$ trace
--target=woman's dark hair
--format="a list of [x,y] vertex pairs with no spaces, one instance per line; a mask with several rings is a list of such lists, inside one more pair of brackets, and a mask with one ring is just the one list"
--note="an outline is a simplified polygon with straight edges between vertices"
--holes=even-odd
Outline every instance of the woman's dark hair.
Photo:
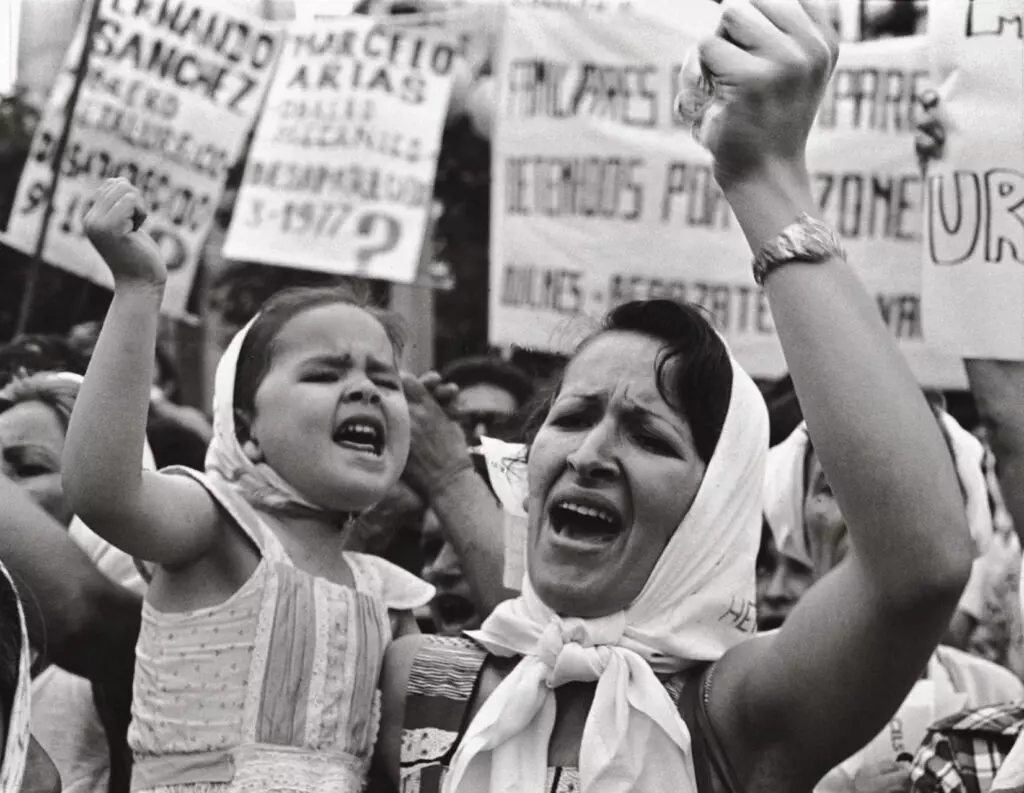
[[[282,291],[267,302],[246,334],[240,349],[234,388],[233,403],[237,414],[252,416],[255,409],[255,395],[270,367],[274,350],[274,342],[283,328],[288,322],[306,311],[325,306],[340,304],[355,306],[367,312],[380,322],[393,348],[396,357],[400,357],[405,343],[403,322],[400,317],[392,312],[371,306],[358,294],[349,288],[340,286],[299,287]],[[249,429],[239,422],[237,427],[240,439],[244,440]]]
[[[657,358],[655,372],[659,391],[664,401],[685,418],[690,428],[698,455],[706,463],[710,461],[719,440],[729,407],[733,381],[733,371],[727,348],[700,309],[694,305],[665,299],[622,303],[606,315],[600,329],[583,341],[576,349],[573,360],[594,340],[610,332],[635,332],[662,342],[663,347]],[[561,389],[563,375],[537,410],[529,432],[532,439]]]

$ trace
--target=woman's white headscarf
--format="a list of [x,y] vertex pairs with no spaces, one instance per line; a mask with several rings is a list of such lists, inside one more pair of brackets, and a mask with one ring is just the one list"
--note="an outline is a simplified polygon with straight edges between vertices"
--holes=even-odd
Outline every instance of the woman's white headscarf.
[[[806,425],[802,423],[786,440],[771,449],[768,455],[764,493],[764,515],[780,552],[811,567],[812,561],[804,527],[805,469],[809,440]],[[967,519],[977,555],[984,553],[992,539],[993,525],[987,486],[982,465],[984,450],[980,442],[963,428],[946,411],[938,411],[938,418],[950,442],[957,474],[965,494]]]
[[[248,503],[271,511],[314,514],[321,516],[333,516],[329,511],[305,499],[266,462],[253,462],[245,453],[237,437],[234,399],[235,385],[241,347],[249,330],[258,319],[257,315],[233,337],[220,359],[216,372],[213,405],[213,438],[207,452],[205,467],[207,472],[216,476],[236,490]],[[332,517],[343,523],[349,516],[339,516]]]
[[761,526],[761,493],[768,442],[767,412],[759,390],[734,361],[733,383],[728,412],[720,438],[692,506],[668,544],[641,594],[627,610],[598,619],[560,618],[539,599],[526,577],[521,597],[501,604],[472,637],[498,656],[525,656],[482,706],[459,745],[444,785],[444,793],[533,793],[544,788],[548,749],[556,711],[554,688],[571,681],[598,681],[595,696],[583,733],[579,762],[583,793],[625,793],[631,791],[696,792],[689,731],[657,675],[672,675],[698,662],[713,661],[755,631],[755,561]]
[[20,790],[26,767],[30,744],[30,652],[27,630],[22,605],[12,578],[4,565],[0,561],[0,598],[13,598],[18,616],[16,625],[0,625],[0,631],[17,633],[19,658],[17,682],[11,712],[8,716],[6,742],[0,749],[0,789],[3,793]]

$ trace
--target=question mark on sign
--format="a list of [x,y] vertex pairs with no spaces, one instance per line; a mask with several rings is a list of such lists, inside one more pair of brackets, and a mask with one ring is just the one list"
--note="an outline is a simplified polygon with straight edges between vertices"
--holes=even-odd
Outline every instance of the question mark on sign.
[[157,227],[151,230],[150,234],[163,255],[167,272],[174,272],[186,264],[188,250],[182,237],[170,229]]
[[359,220],[357,226],[357,233],[359,240],[364,241],[378,236],[376,231],[379,226],[384,226],[384,241],[369,244],[365,244],[357,248],[356,255],[357,266],[361,270],[367,269],[374,258],[378,256],[392,251],[399,241],[401,234],[401,225],[396,219],[390,216],[376,213],[366,213]]

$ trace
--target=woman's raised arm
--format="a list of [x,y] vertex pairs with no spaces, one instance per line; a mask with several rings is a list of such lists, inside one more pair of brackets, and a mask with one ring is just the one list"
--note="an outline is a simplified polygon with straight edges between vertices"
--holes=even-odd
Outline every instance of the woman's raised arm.
[[947,627],[969,573],[972,554],[963,505],[950,456],[918,386],[880,318],[874,302],[817,222],[797,219],[816,215],[804,154],[805,144],[839,49],[824,0],[753,0],[726,6],[719,35],[702,46],[702,62],[717,87],[717,100],[704,125],[705,142],[715,157],[716,175],[753,251],[760,252],[786,229],[791,250],[801,250],[766,275],[765,286],[785,356],[816,448],[850,530],[852,550],[840,566],[807,593],[776,635],[757,639],[730,652],[720,664],[711,703],[713,719],[720,719],[738,767],[756,768],[766,751],[790,764],[799,784],[813,785],[819,776],[872,738],[905,697]]

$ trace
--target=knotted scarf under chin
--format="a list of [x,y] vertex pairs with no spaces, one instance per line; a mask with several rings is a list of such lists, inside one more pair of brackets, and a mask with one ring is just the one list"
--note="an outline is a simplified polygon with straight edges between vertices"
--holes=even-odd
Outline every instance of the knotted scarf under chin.
[[555,688],[571,682],[598,682],[583,733],[580,752],[581,782],[584,790],[619,791],[669,789],[663,785],[693,779],[689,733],[654,669],[668,675],[686,666],[677,659],[643,657],[641,646],[632,644],[624,635],[626,620],[624,612],[596,620],[554,617],[545,628],[519,618],[514,609],[498,609],[488,621],[486,629],[472,634],[490,653],[501,656],[522,654],[526,656],[487,699],[465,735],[445,783],[445,791],[540,791],[545,789],[546,759],[556,715]]

